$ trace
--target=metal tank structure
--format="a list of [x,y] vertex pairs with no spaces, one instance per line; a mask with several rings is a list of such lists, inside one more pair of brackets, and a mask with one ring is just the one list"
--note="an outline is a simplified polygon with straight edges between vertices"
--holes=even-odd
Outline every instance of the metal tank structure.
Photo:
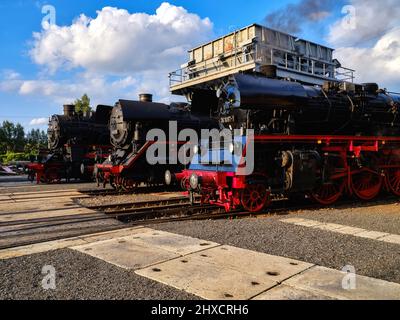
[[189,60],[177,70],[170,73],[170,89],[173,94],[185,95],[190,99],[191,93],[219,86],[225,77],[240,72],[250,72],[262,73],[268,76],[280,79],[288,79],[311,85],[321,85],[326,81],[343,81],[354,82],[354,70],[342,67],[339,61],[333,58],[334,49],[279,31],[256,24],[251,25],[189,50]]

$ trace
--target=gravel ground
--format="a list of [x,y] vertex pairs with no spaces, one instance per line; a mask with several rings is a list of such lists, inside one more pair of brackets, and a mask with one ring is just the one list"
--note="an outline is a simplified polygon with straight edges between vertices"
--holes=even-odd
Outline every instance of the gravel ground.
[[322,209],[313,211],[307,210],[298,212],[300,218],[311,219],[318,220],[318,221],[335,223],[378,231],[396,234],[400,234],[400,203],[393,200],[381,200],[376,202],[366,203],[360,203],[357,207],[344,206],[340,206],[330,209]]
[[[68,249],[63,249],[44,253],[4,260],[0,260],[0,272],[1,276],[0,299],[128,299],[167,299],[171,300],[180,299],[199,299],[197,297],[176,289],[137,275],[132,271],[128,271],[82,253]],[[51,265],[55,267],[56,273],[56,290],[43,290],[41,283],[43,276],[41,272],[44,265]]]
[[[332,268],[339,269],[346,265],[353,265],[357,273],[363,275],[400,283],[400,245],[393,244],[315,229],[284,223],[278,220],[287,217],[292,217],[293,215],[285,216],[272,216],[264,218],[251,218],[231,220],[222,220],[196,221],[169,223],[154,226],[154,228],[208,240],[275,255],[288,257]],[[310,212],[307,217],[315,218]]]

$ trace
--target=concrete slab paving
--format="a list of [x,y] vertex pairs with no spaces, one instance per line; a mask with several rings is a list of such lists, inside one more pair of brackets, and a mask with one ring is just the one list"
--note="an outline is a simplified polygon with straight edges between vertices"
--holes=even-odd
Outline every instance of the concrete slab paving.
[[147,228],[133,229],[129,236],[119,237],[108,240],[98,241],[88,244],[71,248],[90,255],[126,269],[138,269],[175,258],[207,248],[218,245],[218,244],[193,238]]
[[392,234],[388,235],[378,239],[380,241],[382,241],[396,244],[400,244],[400,235],[399,235]]
[[333,231],[336,232],[349,235],[356,235],[365,231],[365,229],[355,227],[347,226],[342,226],[344,227],[337,229]]
[[316,224],[315,228],[327,231],[331,231],[336,230],[344,227],[343,226],[343,225],[332,223],[323,223],[325,224],[317,225]]
[[73,199],[78,198],[86,198],[91,196],[85,195],[71,195],[69,196],[61,196],[45,198],[41,198],[23,199],[18,199],[14,200],[16,204],[17,203],[26,203],[33,202],[31,203],[38,202],[44,202],[42,201],[49,202],[58,201],[62,202],[64,201]]
[[302,220],[304,221],[296,222],[293,224],[307,227],[315,227],[319,225],[323,225],[324,223],[319,221],[311,220]]
[[128,234],[132,234],[132,231],[141,228],[139,225],[135,227],[104,232],[86,235],[87,236],[80,236],[62,239],[60,240],[50,241],[29,245],[6,249],[0,250],[0,259],[5,259],[22,256],[54,250],[76,246],[82,245],[94,242],[100,240],[108,239],[112,239],[119,236]]
[[279,256],[271,255],[254,251],[226,245],[222,245],[202,252],[193,254],[193,256],[198,256],[200,259],[205,260],[211,264],[222,265],[228,269],[236,270],[240,272],[245,272],[256,276],[260,276],[268,278],[276,282],[280,282],[296,274],[313,266],[313,264],[304,262],[297,260]]
[[284,218],[286,219],[282,219],[281,221],[287,223],[294,223],[292,224],[296,223],[303,222],[306,220],[302,218]]
[[34,244],[32,245],[23,246],[19,247],[0,250],[0,259],[6,259],[18,257],[32,254],[44,252],[59,249],[66,248],[72,246],[76,246],[87,243],[84,240],[76,238],[68,238],[70,239],[65,239]]
[[19,194],[12,194],[10,197],[15,200],[29,199],[44,198],[50,198],[66,196],[70,196],[83,195],[83,194],[77,191],[61,191],[63,192],[45,193],[39,193],[25,194],[27,193]]
[[241,271],[228,269],[223,265],[212,264],[203,259],[196,257],[190,255],[159,264],[151,267],[135,271],[136,275],[137,274],[198,296],[207,299],[229,300],[234,299],[248,299],[276,285],[276,282],[265,277],[261,278]]
[[388,235],[390,234],[388,233],[381,232],[375,231],[371,231],[367,230],[356,234],[358,236],[356,237],[361,237],[365,238],[372,239],[376,240]]
[[71,209],[57,210],[50,210],[27,213],[12,214],[12,213],[5,215],[0,215],[0,222],[20,221],[23,220],[35,219],[53,217],[68,216],[72,216],[82,214],[99,214],[96,211],[84,208],[69,208]]
[[45,210],[61,208],[68,208],[74,206],[80,206],[73,202],[73,201],[70,197],[64,198],[59,199],[57,198],[53,198],[49,200],[39,201],[31,201],[17,202],[13,201],[7,204],[0,203],[0,213],[9,213],[25,211],[40,210]]
[[[49,194],[71,192],[79,192],[79,190],[75,188],[69,189],[51,190],[35,191],[17,192],[13,192],[7,194],[9,195],[32,195]],[[32,186],[35,187],[35,186],[36,185]]]
[[274,256],[249,250],[224,245],[198,252],[165,262],[143,269],[135,271],[138,274],[199,296],[206,299],[248,299],[276,285],[281,281],[313,266],[312,264],[282,257]]
[[141,268],[168,260],[179,257],[179,255],[171,252],[156,248],[138,245],[135,241],[123,238],[118,238],[114,239],[108,240],[72,247],[73,249],[89,255],[125,269],[136,269]]
[[16,202],[13,200],[4,200],[0,202],[0,208],[5,205],[11,204]]
[[304,290],[286,285],[282,284],[267,290],[267,291],[256,296],[251,300],[334,300],[334,298],[326,295],[308,290]]
[[136,226],[134,227],[128,228],[110,231],[103,232],[99,233],[81,236],[78,236],[78,238],[83,240],[87,243],[92,243],[98,241],[103,241],[126,236],[131,235],[138,229],[144,229],[144,227],[142,226]]
[[186,255],[195,252],[214,247],[220,245],[217,243],[203,240],[195,238],[152,229],[148,228],[143,228],[145,229],[141,229],[140,233],[135,234],[130,237],[128,235],[127,239],[134,239],[136,243],[142,245],[155,247],[181,255]]
[[337,299],[345,299],[362,300],[366,299],[371,300],[380,299],[384,300],[389,299],[400,299],[400,284],[359,275],[355,275],[354,289],[343,289],[342,282],[344,277],[350,275],[344,272],[319,266],[315,266],[285,281],[284,284],[302,290],[328,296]]
[[315,224],[316,220],[302,219],[303,221],[294,220],[289,218],[280,220],[282,222],[305,226],[322,230],[335,232],[348,235],[352,235],[358,237],[380,241],[382,241],[396,244],[400,244],[400,235],[377,231],[364,229],[350,226],[343,225],[332,223],[327,223]]

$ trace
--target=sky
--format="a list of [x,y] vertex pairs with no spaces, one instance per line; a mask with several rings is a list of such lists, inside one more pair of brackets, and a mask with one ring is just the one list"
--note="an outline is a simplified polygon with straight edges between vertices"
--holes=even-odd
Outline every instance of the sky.
[[400,91],[400,0],[245,0],[188,0],[184,1],[126,0],[99,0],[95,1],[61,0],[0,0],[0,122],[7,120],[21,123],[26,129],[37,128],[46,129],[48,116],[62,112],[62,105],[69,103],[86,93],[92,98],[92,106],[99,104],[113,104],[119,99],[136,99],[139,92],[153,92],[156,101],[168,102],[182,99],[170,96],[168,83],[168,73],[177,69],[188,60],[187,50],[209,40],[253,23],[266,25],[336,49],[335,56],[345,66],[356,70],[357,82],[376,82],[392,91]]

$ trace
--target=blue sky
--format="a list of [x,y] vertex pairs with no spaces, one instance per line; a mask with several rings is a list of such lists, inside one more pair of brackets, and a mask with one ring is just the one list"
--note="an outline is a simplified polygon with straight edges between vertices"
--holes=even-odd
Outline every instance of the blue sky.
[[[113,68],[111,60],[106,63],[99,58],[98,64],[92,64],[83,58],[64,68],[56,57],[52,56],[52,64],[46,62],[46,44],[52,44],[50,37],[42,37],[40,41],[33,37],[33,32],[42,33],[42,20],[44,16],[41,11],[43,5],[50,4],[56,8],[56,25],[69,27],[82,14],[93,19],[97,17],[96,11],[108,6],[125,9],[131,14],[141,12],[152,16],[164,1],[142,0],[100,0],[96,1],[58,0],[46,1],[16,0],[0,0],[0,121],[7,120],[18,121],[28,129],[35,127],[46,128],[42,121],[37,121],[38,125],[30,125],[31,119],[40,119],[62,110],[60,97],[65,96],[72,100],[72,91],[76,98],[87,91],[95,102],[112,104],[120,97],[135,99],[134,93],[144,83],[157,86],[157,79],[163,79],[155,94],[157,98],[163,98],[168,90],[165,86],[167,75],[166,70],[172,71],[186,61],[185,56],[175,60],[169,59],[167,64],[161,68],[164,75],[157,74],[155,70],[141,70],[135,64],[125,70]],[[259,1],[253,0],[241,1],[237,0],[223,1],[208,0],[194,1],[170,1],[171,6],[183,6],[189,14],[197,15],[202,23],[201,35],[193,34],[193,43],[188,38],[175,40],[177,44],[197,44],[196,42],[215,37],[252,23],[264,23],[264,18],[271,13],[284,8],[289,4],[298,4],[301,0]],[[305,38],[333,46],[328,35],[331,29],[343,15],[340,10],[346,1],[336,1],[329,9],[329,15],[317,23],[305,24],[299,35]],[[157,33],[146,38],[149,43],[158,42]],[[39,44],[43,45],[34,57],[31,50]],[[353,48],[352,43],[338,43],[345,49]],[[99,95],[95,89],[97,83],[103,86]],[[349,35],[341,36],[339,29],[339,40],[348,40]],[[114,60],[127,59],[126,54],[122,57],[116,56]],[[356,48],[363,48],[364,43],[359,41]],[[131,59],[135,60],[135,52],[129,52]],[[356,7],[359,0],[349,0]],[[376,43],[372,42],[366,46],[371,49]],[[62,88],[68,88],[67,93],[61,94]],[[388,24],[389,31],[397,25]],[[207,23],[206,17],[212,22],[211,28]],[[47,83],[52,89],[46,92]],[[398,78],[395,77],[392,83],[397,83]],[[377,38],[385,35],[378,33]],[[111,94],[106,94],[109,87]],[[72,58],[68,56],[64,62]]]

